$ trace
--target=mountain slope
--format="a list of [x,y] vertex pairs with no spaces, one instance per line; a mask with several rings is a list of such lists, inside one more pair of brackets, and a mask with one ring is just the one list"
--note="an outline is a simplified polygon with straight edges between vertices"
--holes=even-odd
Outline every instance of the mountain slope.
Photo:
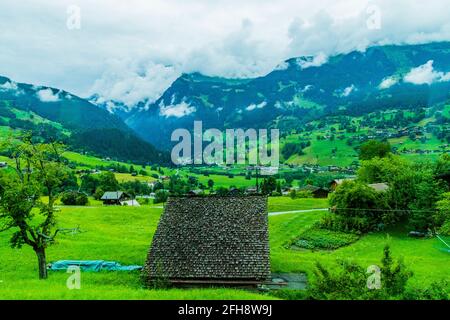
[[158,100],[151,104],[146,101],[141,102],[133,112],[121,115],[127,124],[146,140],[162,148],[169,148],[170,134],[176,128],[192,128],[194,120],[203,120],[205,128],[259,128],[276,127],[285,132],[299,128],[309,121],[331,115],[350,115],[357,116],[378,110],[426,107],[447,101],[450,97],[450,42],[420,45],[390,46],[373,47],[363,52],[353,52],[329,58],[325,63],[316,57],[305,57],[289,59],[268,75],[253,79],[238,80],[209,77],[196,73],[183,75],[174,82]]
[[[47,87],[35,86],[27,84],[17,83],[5,77],[0,77],[0,111],[1,125],[20,130],[29,130],[45,139],[55,139],[62,140],[74,149],[80,151],[88,151],[100,156],[113,157],[122,160],[132,160],[143,163],[163,161],[165,156],[148,143],[139,138],[120,118],[92,104],[85,100],[65,91]],[[35,122],[38,117],[41,122]]]

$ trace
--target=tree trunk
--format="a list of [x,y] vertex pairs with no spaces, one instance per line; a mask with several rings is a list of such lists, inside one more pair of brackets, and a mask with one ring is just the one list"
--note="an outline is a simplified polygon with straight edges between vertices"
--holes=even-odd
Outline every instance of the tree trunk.
[[35,250],[38,260],[39,274],[39,279],[47,279],[48,276],[47,271],[46,259],[45,250],[44,248],[39,248]]

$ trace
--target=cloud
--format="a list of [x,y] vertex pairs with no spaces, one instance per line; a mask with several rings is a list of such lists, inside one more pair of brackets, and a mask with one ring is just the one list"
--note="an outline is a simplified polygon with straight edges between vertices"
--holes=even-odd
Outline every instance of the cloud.
[[285,61],[283,61],[274,68],[275,71],[280,71],[287,70],[289,67],[289,63]]
[[312,67],[318,67],[322,65],[327,62],[328,58],[323,52],[321,52],[317,55],[312,57],[311,56],[307,57],[300,57],[296,59],[296,62],[298,66],[302,69],[306,69]]
[[24,91],[20,89],[19,88],[17,83],[13,81],[6,81],[5,83],[1,84],[0,85],[0,92],[15,92],[13,93],[17,96],[25,93],[24,92]]
[[355,91],[357,91],[357,89],[353,84],[350,86],[345,88],[342,92],[340,96],[343,97],[348,97],[349,95]]
[[40,101],[45,102],[55,102],[60,101],[60,92],[57,92],[55,95],[52,90],[53,89],[47,88],[49,89],[43,89],[36,92],[36,94]]
[[195,112],[196,108],[192,106],[185,102],[182,102],[178,104],[166,106],[165,106],[162,101],[159,106],[160,110],[160,114],[161,116],[165,116],[166,118],[171,117],[181,118]]
[[403,80],[408,83],[416,84],[417,85],[421,85],[425,84],[430,85],[437,82],[441,82],[450,81],[450,72],[446,73],[434,70],[433,63],[435,62],[432,60],[430,60],[426,63],[416,68],[411,69],[409,73],[404,76]]
[[[186,72],[200,72],[207,75],[238,78],[261,76],[278,67],[287,67],[282,62],[294,57],[305,56],[316,57],[302,66],[313,66],[323,62],[325,57],[354,50],[364,51],[368,46],[378,44],[408,44],[450,40],[450,21],[448,17],[448,0],[433,0],[412,3],[408,0],[334,0],[312,1],[284,0],[275,1],[261,0],[218,0],[214,1],[204,0],[191,1],[179,0],[134,0],[132,5],[119,0],[97,0],[95,4],[88,0],[38,0],[27,1],[1,0],[0,5],[0,74],[20,82],[32,83],[63,89],[83,97],[98,93],[104,98],[130,105],[141,99],[153,100],[170,85],[176,75]],[[67,30],[67,7],[76,4],[81,8],[81,30]],[[378,10],[380,21],[380,29],[367,27],[374,13],[367,10],[369,5]]]
[[382,90],[388,89],[398,83],[398,79],[396,77],[392,76],[391,76],[383,79],[381,83],[380,83],[378,87],[381,91]]
[[252,111],[256,109],[260,109],[264,108],[267,104],[267,103],[268,102],[264,101],[258,104],[252,104],[246,107],[247,112],[248,111]]
[[147,100],[150,104],[157,100],[162,94],[181,74],[179,70],[172,66],[166,66],[162,64],[156,64],[150,61],[121,61],[115,60],[110,62],[110,66],[108,68],[94,84],[90,90],[91,94],[96,94],[100,97],[97,102],[107,101],[110,100],[119,102],[124,104],[130,108],[142,101]]

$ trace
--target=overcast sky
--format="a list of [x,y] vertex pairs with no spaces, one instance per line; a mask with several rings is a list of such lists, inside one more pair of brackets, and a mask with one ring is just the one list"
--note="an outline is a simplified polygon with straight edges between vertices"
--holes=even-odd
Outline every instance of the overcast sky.
[[[155,99],[183,72],[199,71],[205,74],[232,77],[252,77],[266,74],[287,58],[304,55],[317,55],[321,58],[338,53],[364,49],[371,44],[410,43],[450,40],[450,15],[447,0],[412,1],[408,0],[271,0],[69,0],[0,0],[0,73],[17,81],[51,86],[64,89],[82,96],[98,93],[107,99],[114,99],[131,105],[145,98]],[[81,10],[80,28],[78,30],[73,8],[73,4]]]

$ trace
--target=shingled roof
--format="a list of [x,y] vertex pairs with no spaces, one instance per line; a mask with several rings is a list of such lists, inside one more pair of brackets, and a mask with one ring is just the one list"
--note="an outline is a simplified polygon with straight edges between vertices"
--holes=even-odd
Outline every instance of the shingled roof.
[[267,201],[267,197],[258,195],[245,197],[240,196],[216,197],[173,197],[169,198],[155,234],[153,240],[143,272],[148,282],[158,277],[163,277],[174,283],[234,283],[262,282],[270,278]]

